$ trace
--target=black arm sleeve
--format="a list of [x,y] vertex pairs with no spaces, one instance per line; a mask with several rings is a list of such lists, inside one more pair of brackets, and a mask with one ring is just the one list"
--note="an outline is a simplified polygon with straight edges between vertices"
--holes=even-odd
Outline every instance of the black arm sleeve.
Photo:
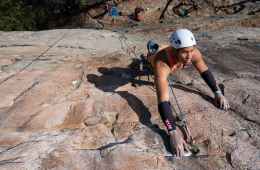
[[201,76],[210,88],[212,91],[213,92],[215,93],[217,90],[218,92],[218,90],[215,78],[214,77],[210,70],[209,69],[201,73]]
[[158,107],[160,115],[166,127],[169,132],[172,130],[176,130],[176,126],[175,122],[176,122],[174,117],[172,113],[171,105],[169,101],[167,101],[159,103]]

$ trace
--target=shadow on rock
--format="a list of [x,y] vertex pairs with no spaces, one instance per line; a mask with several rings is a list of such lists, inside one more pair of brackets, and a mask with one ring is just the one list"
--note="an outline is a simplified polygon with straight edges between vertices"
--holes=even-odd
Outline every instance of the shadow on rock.
[[87,77],[88,81],[94,84],[95,84],[96,87],[104,91],[105,92],[115,92],[115,90],[119,87],[120,87],[129,83],[132,83],[132,85],[148,85],[152,86],[153,84],[152,82],[143,80],[137,80],[138,74],[134,69],[125,68],[117,67],[109,68],[101,67],[97,70],[103,75],[99,76],[94,74],[88,74]]
[[[92,83],[99,89],[105,92],[110,92],[119,94],[123,98],[127,101],[129,105],[135,112],[138,116],[141,123],[160,135],[163,140],[165,146],[167,151],[171,152],[170,144],[169,141],[169,137],[165,130],[161,129],[158,125],[151,122],[151,114],[148,109],[141,100],[134,95],[126,91],[122,91],[116,90],[120,87],[130,83],[135,86],[138,85],[148,85],[153,86],[153,82],[150,81],[140,80],[137,79],[139,75],[133,68],[133,65],[130,65],[129,68],[114,67],[110,68],[101,67],[97,69],[101,75],[92,74],[88,74],[87,77],[88,81]],[[177,89],[180,89],[187,92],[192,93],[199,95],[203,98],[210,103],[214,104],[214,99],[209,96],[190,86],[184,85],[186,84],[177,83],[172,86]]]
[[132,94],[127,91],[116,91],[117,88],[126,84],[130,83],[134,83],[140,85],[152,85],[153,83],[145,81],[135,79],[136,75],[134,71],[132,69],[126,68],[115,67],[111,68],[107,68],[102,67],[97,69],[102,74],[100,75],[91,74],[87,75],[87,77],[88,81],[94,84],[99,89],[100,89],[105,92],[111,92],[119,94],[119,95],[127,101],[129,105],[135,112],[138,116],[141,123],[149,128],[156,133],[160,135],[163,140],[165,146],[167,150],[167,151],[171,152],[169,140],[169,137],[165,130],[161,129],[157,124],[153,124],[151,121],[151,114],[149,110],[139,98]]
[[139,121],[144,125],[150,128],[151,130],[160,135],[163,140],[165,146],[168,152],[172,152],[171,151],[169,140],[169,136],[166,132],[166,131],[160,128],[157,124],[153,124],[151,121],[151,113],[150,113],[148,108],[145,106],[143,102],[134,95],[126,91],[118,91],[117,94],[118,94],[125,99],[126,99],[129,105],[135,112],[138,116],[139,117]]

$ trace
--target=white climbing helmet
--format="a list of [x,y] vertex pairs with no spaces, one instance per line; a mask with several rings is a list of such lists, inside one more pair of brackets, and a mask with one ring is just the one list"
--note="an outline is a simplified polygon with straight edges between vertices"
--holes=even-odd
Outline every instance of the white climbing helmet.
[[190,47],[196,45],[196,41],[194,36],[192,32],[187,29],[178,29],[173,33],[171,34],[170,38],[170,42],[173,47],[177,49],[183,48],[186,47]]

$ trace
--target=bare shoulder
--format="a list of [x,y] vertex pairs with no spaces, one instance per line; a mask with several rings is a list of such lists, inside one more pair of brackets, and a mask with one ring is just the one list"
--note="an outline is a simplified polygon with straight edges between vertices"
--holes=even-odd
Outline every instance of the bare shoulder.
[[154,67],[155,71],[155,76],[158,77],[165,79],[163,78],[167,78],[171,71],[167,63],[164,61],[160,59],[158,59],[155,63],[155,69]]
[[160,46],[160,48],[156,54],[157,56],[161,56],[168,52],[170,48],[170,46],[169,46],[163,45],[165,46]]
[[193,62],[198,62],[204,59],[203,58],[203,57],[199,49],[197,48],[195,48],[193,54],[192,58]]
[[168,66],[166,62],[165,62],[161,59],[160,58],[159,56],[155,63],[155,68],[156,70],[160,70],[168,68]]
[[160,61],[167,63],[167,61],[170,48],[171,50],[170,46],[165,46],[164,48],[160,48],[160,50],[154,55],[156,55],[155,60],[155,62]]
[[170,46],[166,44],[161,44],[159,50],[159,51],[164,50],[168,48],[170,48]]
[[208,67],[204,60],[202,55],[200,51],[199,51],[196,47],[193,55],[192,62],[195,67],[199,72],[200,73],[201,73],[208,69]]
[[158,52],[152,56],[150,58],[150,62],[151,62],[154,69],[155,73],[156,76],[165,77],[163,76],[168,76],[170,69],[168,65],[168,54],[171,47],[168,45],[160,45],[160,48]]

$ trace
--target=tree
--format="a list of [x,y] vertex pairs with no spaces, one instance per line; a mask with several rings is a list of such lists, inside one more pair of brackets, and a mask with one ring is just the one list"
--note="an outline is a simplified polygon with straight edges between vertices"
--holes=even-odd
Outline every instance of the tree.
[[91,7],[97,4],[101,4],[107,0],[0,0],[0,30],[8,31],[21,30],[35,30],[50,29],[50,23],[54,26],[51,28],[66,25],[67,21],[69,21],[70,17],[77,15],[84,9]]
[[35,22],[33,19],[33,15],[30,9],[24,5],[22,0],[2,0],[4,1],[0,1],[0,30],[8,31],[19,30],[33,30],[35,27]]

